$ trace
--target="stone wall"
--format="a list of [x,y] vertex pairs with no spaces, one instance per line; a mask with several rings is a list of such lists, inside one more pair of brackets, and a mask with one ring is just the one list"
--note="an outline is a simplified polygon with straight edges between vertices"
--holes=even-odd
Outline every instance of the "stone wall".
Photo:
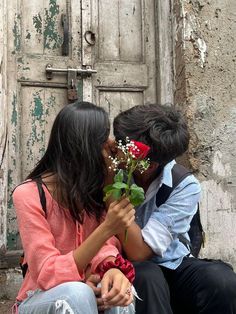
[[177,0],[173,2],[173,20],[174,81],[175,89],[174,96],[175,102],[187,115],[191,132],[191,143],[189,153],[187,158],[192,168],[196,173],[202,184],[201,214],[206,235],[206,246],[202,251],[202,256],[221,258],[232,263],[236,266],[236,160],[236,83],[236,40],[236,0],[189,1]]

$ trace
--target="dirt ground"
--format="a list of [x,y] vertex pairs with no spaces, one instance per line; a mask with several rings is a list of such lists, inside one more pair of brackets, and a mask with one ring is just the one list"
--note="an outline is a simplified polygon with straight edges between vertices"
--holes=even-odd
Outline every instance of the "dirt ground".
[[14,300],[0,300],[0,314],[11,314],[11,308],[14,303]]

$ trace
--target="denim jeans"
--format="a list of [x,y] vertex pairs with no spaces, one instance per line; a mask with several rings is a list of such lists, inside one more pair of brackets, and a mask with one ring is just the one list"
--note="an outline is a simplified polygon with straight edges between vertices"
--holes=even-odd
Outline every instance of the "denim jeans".
[[[80,282],[68,282],[59,285],[46,291],[39,290],[33,293],[19,305],[18,310],[19,314],[86,314],[97,314],[98,312],[96,298],[93,291],[89,286],[84,283]],[[111,309],[105,311],[105,314],[131,314],[135,313],[134,306],[135,305],[131,304],[127,307],[115,307]]]

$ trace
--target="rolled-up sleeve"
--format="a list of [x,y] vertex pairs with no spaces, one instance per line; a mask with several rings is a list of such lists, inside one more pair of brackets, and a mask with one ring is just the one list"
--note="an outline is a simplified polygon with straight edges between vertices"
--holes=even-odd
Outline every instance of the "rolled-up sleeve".
[[163,256],[171,243],[175,235],[187,233],[190,227],[190,223],[197,210],[201,190],[199,182],[191,175],[184,179],[172,192],[167,201],[155,210],[152,213],[147,223],[142,230],[142,235],[144,240],[158,256]]

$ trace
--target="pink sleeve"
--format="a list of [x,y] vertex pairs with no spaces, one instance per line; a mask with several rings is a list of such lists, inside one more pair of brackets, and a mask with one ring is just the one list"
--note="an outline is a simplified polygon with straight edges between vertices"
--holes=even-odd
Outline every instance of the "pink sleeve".
[[73,257],[73,251],[70,252],[62,256],[59,250],[55,246],[55,240],[50,230],[50,226],[47,221],[39,199],[37,187],[35,183],[29,182],[30,183],[25,183],[17,187],[13,194],[13,202],[16,209],[18,224],[26,261],[27,261],[31,277],[42,290],[47,290],[59,284],[70,281],[80,281],[84,279],[84,273],[79,273]]
[[96,273],[96,270],[98,266],[101,262],[108,257],[112,256],[116,257],[121,251],[121,245],[119,240],[114,236],[108,240],[105,244],[99,251],[97,255],[92,259],[91,264],[91,271],[92,273]]

